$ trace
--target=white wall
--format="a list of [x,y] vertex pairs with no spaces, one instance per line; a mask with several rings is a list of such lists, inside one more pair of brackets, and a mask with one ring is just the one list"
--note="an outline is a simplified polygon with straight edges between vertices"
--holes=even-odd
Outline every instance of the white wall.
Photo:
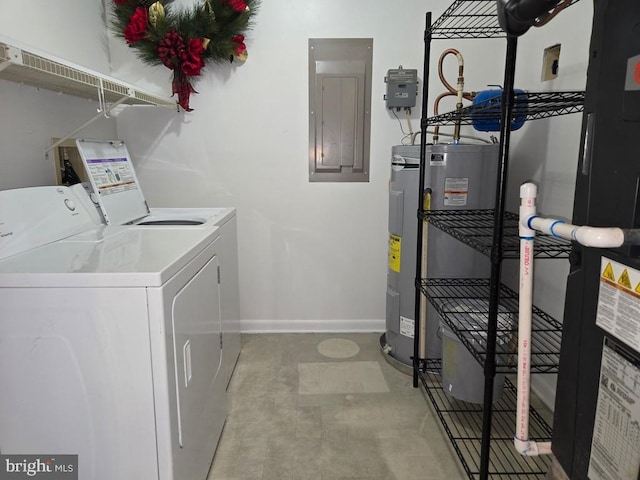
[[[403,138],[396,120],[386,111],[382,97],[385,90],[384,77],[389,68],[422,68],[422,33],[424,29],[424,1],[409,0],[391,5],[381,0],[320,0],[301,2],[271,0],[263,2],[253,31],[248,38],[249,60],[243,65],[223,66],[204,75],[195,86],[200,93],[192,97],[193,112],[187,115],[166,111],[152,113],[125,110],[118,118],[118,132],[131,150],[145,194],[151,205],[178,206],[232,205],[238,207],[241,296],[241,316],[244,330],[384,330],[387,253],[388,185],[391,147]],[[321,37],[373,37],[373,84],[370,183],[308,183],[308,39]],[[117,45],[112,50],[114,74],[130,80],[141,74],[132,71],[133,54]],[[153,81],[169,92],[169,70],[138,67],[158,77]]]
[[[0,190],[55,183],[55,174],[52,157],[45,158],[44,151],[51,143],[51,138],[65,136],[96,114],[97,103],[12,82],[0,80]],[[41,2],[26,2],[18,0],[3,0],[0,18],[0,35],[100,72],[109,72],[105,25],[100,0],[85,1],[61,0],[52,5]],[[108,138],[115,135],[115,119],[100,121],[81,133],[87,136]]]
[[102,0],[60,0],[54,3],[37,1],[29,2],[22,0],[3,0],[0,18],[0,35],[10,38],[93,70],[108,74],[109,69],[107,33],[104,10]]
[[[62,138],[96,114],[96,103],[91,103],[85,100],[57,94],[46,90],[40,90],[33,87],[12,82],[0,80],[0,157],[0,190],[24,187],[55,184],[56,178],[53,153],[45,157],[45,150],[52,144],[51,138]],[[116,135],[115,120],[102,119],[81,133],[90,138],[111,138]]]

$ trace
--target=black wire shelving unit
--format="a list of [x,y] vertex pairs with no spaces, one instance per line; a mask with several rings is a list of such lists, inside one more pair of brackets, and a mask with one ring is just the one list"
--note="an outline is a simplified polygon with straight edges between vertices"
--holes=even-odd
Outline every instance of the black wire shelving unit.
[[[488,320],[489,279],[465,279],[454,278],[450,279],[423,279],[422,290],[441,317],[479,363],[483,365],[486,360],[487,344],[486,327]],[[537,307],[533,307],[532,323],[531,364],[531,373],[557,373],[559,360],[562,325]],[[517,293],[501,284],[497,331],[496,373],[516,373],[517,363],[517,333],[518,297]]]
[[[442,367],[440,360],[427,360],[424,373],[420,375],[421,385],[432,405],[468,478],[475,480],[481,478],[479,461],[483,435],[482,422],[482,406],[458,400],[447,394],[442,385],[440,373]],[[525,457],[518,454],[513,447],[513,420],[516,414],[516,387],[505,377],[505,384],[501,397],[493,403],[493,425],[491,439],[491,452],[488,470],[489,478],[506,480],[514,478],[536,479],[545,478],[552,460],[547,456]],[[550,441],[552,432],[548,425],[548,421],[535,408],[531,408],[529,428],[531,439],[537,441]]]
[[[486,255],[490,255],[493,242],[493,225],[495,221],[494,211],[490,210],[468,209],[470,210],[435,210],[425,211],[423,217],[434,227],[446,232],[453,237]],[[568,258],[571,250],[571,243],[563,239],[543,234],[536,234],[534,245],[534,258]],[[502,255],[505,259],[519,259],[518,215],[510,212],[504,212],[504,231]]]
[[[513,447],[516,411],[516,391],[507,380],[502,399],[492,403],[492,394],[496,373],[512,373],[516,363],[514,341],[501,342],[502,335],[509,333],[515,338],[511,321],[507,320],[517,312],[517,295],[500,283],[502,259],[519,258],[519,242],[516,216],[506,211],[506,187],[511,127],[514,120],[535,120],[583,111],[584,92],[538,92],[514,93],[514,85],[517,38],[505,35],[498,22],[495,0],[455,0],[433,24],[430,11],[426,16],[420,156],[420,177],[418,198],[423,198],[427,126],[470,125],[476,120],[499,120],[500,128],[499,162],[495,206],[493,210],[424,211],[422,202],[418,202],[418,228],[417,232],[415,318],[420,318],[420,303],[423,292],[455,334],[484,368],[484,405],[474,405],[453,399],[443,391],[440,378],[441,361],[420,358],[418,341],[414,341],[413,374],[413,387],[422,385],[469,479],[474,480],[526,478],[545,479],[551,459],[542,457],[522,457]],[[502,95],[462,109],[428,118],[431,42],[437,39],[482,39],[506,38],[505,64]],[[421,279],[423,224],[425,220],[459,240],[489,256],[491,261],[490,279]],[[534,307],[532,341],[532,373],[557,373],[561,336],[561,324],[539,309]],[[571,244],[540,234],[536,239],[535,258],[567,258]],[[531,408],[530,439],[547,442],[551,436],[550,424],[538,413]],[[420,322],[415,321],[414,339],[420,338]]]

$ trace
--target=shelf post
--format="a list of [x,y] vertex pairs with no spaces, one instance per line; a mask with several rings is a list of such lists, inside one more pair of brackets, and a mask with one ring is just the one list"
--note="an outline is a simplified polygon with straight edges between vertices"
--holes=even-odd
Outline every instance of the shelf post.
[[[420,152],[419,183],[418,199],[417,222],[416,263],[415,288],[414,323],[414,348],[412,366],[413,364],[413,387],[418,388],[418,375],[421,362],[420,353],[420,337],[422,332],[420,328],[421,316],[421,310],[420,305],[424,294],[422,291],[422,253],[423,233],[424,211],[423,204],[425,165],[425,160],[427,129],[426,123],[421,121]],[[425,46],[424,54],[423,77],[422,119],[426,119],[428,115],[428,81],[430,73],[430,54],[432,34],[431,32],[432,18],[431,12],[426,12],[424,40]]]
[[498,179],[496,190],[495,215],[493,234],[493,243],[491,253],[491,272],[489,288],[489,302],[487,344],[487,350],[484,368],[485,383],[484,390],[482,439],[480,465],[480,480],[488,480],[492,415],[493,390],[496,371],[496,345],[498,309],[500,297],[500,289],[505,206],[510,134],[514,102],[514,81],[517,46],[517,37],[508,35],[505,65],[504,82],[504,89],[502,93]]

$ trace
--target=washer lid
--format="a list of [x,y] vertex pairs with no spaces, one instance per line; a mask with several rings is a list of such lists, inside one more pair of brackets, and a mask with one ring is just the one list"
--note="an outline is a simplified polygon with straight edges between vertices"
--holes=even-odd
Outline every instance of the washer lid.
[[112,225],[121,225],[133,222],[149,214],[149,209],[140,186],[129,154],[123,141],[117,140],[99,140],[77,139],[76,143],[94,192],[97,193],[98,203],[107,224]]

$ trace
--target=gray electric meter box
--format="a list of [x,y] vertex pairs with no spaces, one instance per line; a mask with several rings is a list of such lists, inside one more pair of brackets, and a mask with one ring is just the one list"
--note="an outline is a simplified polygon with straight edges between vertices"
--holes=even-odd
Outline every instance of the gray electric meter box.
[[415,106],[418,89],[417,69],[403,69],[401,65],[398,69],[392,69],[388,70],[385,80],[387,84],[385,99],[387,108],[410,108]]

